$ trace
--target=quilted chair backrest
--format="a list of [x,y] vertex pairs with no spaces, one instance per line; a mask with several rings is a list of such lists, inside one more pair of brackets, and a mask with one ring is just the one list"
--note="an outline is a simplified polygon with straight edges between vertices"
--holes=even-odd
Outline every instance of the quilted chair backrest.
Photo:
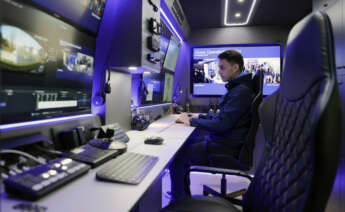
[[261,104],[263,96],[263,72],[261,71],[257,71],[253,78],[253,89],[255,93],[255,96],[252,102],[251,108],[252,116],[251,124],[247,135],[246,140],[242,148],[239,156],[239,160],[240,162],[248,167],[248,169],[252,166],[253,160],[253,153],[255,145],[255,142],[256,136],[260,121],[259,116],[258,109],[259,111],[259,105]]
[[268,211],[273,212],[324,211],[332,188],[337,169],[341,146],[341,106],[336,81],[332,29],[327,15],[321,12],[316,12],[308,16],[295,25],[289,34],[284,61],[282,80],[280,89],[261,104],[260,111],[260,118],[263,125],[266,142],[265,152],[260,165],[256,170],[255,177],[244,197],[243,207],[245,212],[252,212],[257,211],[264,212]]

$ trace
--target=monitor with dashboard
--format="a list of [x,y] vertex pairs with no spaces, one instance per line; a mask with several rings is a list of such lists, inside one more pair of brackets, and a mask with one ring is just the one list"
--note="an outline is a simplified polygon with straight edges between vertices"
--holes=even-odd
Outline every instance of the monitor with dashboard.
[[68,24],[53,16],[46,13],[34,6],[17,1],[0,0],[1,15],[0,36],[1,40],[0,57],[1,80],[0,103],[0,125],[74,115],[87,114],[91,113],[92,82],[94,69],[95,38],[89,34],[81,32],[73,26]]
[[264,80],[263,95],[270,95],[279,88],[281,73],[282,44],[244,44],[242,45],[231,45],[211,46],[213,47],[206,46],[194,47],[192,50],[191,79],[191,88],[193,96],[220,96],[226,94],[225,82],[222,81],[219,74],[218,59],[219,54],[227,50],[235,50],[241,53],[244,59],[244,71],[253,75],[259,70],[264,71]]

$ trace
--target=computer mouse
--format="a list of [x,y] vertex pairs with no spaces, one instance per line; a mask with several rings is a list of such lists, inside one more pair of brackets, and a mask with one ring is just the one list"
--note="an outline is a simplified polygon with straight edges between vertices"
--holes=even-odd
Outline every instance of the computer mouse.
[[156,136],[153,136],[146,138],[144,142],[146,144],[156,145],[160,145],[163,144],[164,139],[160,137]]
[[177,119],[176,121],[175,119],[175,123],[182,124],[183,124],[183,122]]

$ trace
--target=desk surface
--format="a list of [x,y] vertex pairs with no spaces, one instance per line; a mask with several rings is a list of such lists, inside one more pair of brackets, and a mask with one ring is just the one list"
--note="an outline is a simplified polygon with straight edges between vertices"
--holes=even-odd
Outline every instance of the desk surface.
[[[179,124],[175,124],[176,115],[170,115],[154,122],[144,131],[129,131],[127,133],[130,138],[128,145],[128,152],[142,153],[159,157],[159,160],[149,173],[139,185],[130,185],[113,183],[98,181],[95,178],[95,172],[103,166],[90,170],[87,174],[60,188],[35,202],[37,205],[48,207],[48,212],[91,211],[100,211],[105,212],[112,211],[121,212],[130,211],[132,208],[140,199],[145,192],[155,180],[159,177],[161,173],[195,128]],[[1,198],[2,199],[1,206],[2,211],[13,211],[13,206],[19,203],[19,200],[9,199],[3,191]],[[157,135],[163,137],[164,141],[163,145],[148,145],[144,144],[145,138],[151,135]]]

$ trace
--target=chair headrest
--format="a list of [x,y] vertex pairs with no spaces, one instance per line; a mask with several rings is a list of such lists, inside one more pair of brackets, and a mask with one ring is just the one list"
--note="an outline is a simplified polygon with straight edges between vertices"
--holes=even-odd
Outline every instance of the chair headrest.
[[257,95],[260,91],[261,93],[263,81],[263,74],[261,70],[257,71],[253,77],[253,87],[254,93]]
[[329,31],[330,27],[324,26],[330,24],[326,19],[328,17],[321,12],[316,12],[305,18],[293,27],[289,35],[285,54],[281,87],[281,91],[282,96],[290,100],[296,100],[304,96],[305,94],[311,86],[322,78],[330,75],[330,65],[331,63],[329,55],[330,51],[329,48],[331,40],[330,38],[331,32]]

